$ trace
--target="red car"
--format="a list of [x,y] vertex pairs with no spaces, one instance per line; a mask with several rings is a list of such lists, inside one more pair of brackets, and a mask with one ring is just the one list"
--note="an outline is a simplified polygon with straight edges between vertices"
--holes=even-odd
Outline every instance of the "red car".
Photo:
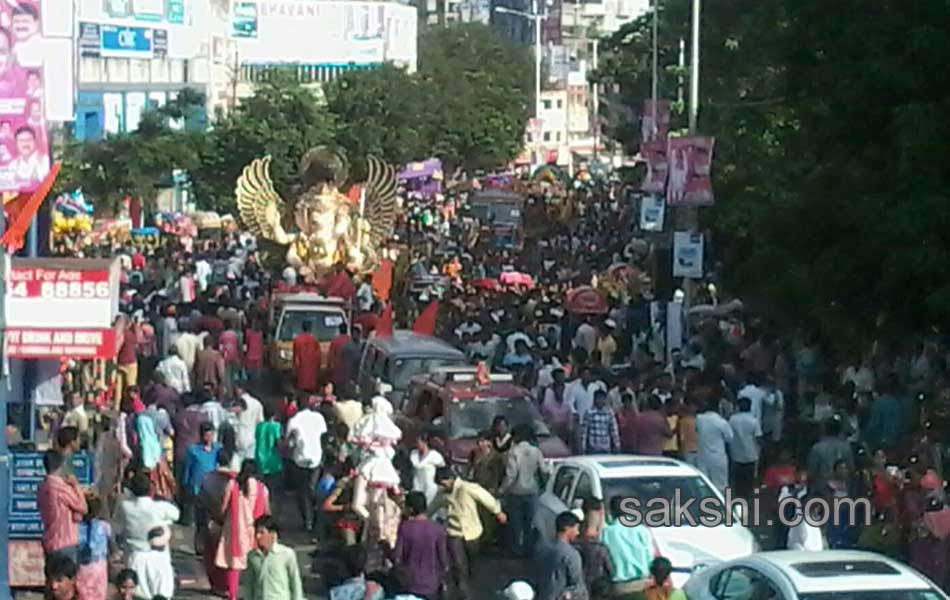
[[403,411],[396,416],[396,422],[403,432],[402,444],[412,447],[419,433],[425,431],[438,440],[433,443],[450,463],[465,464],[475,445],[479,433],[490,428],[495,417],[500,415],[505,417],[510,427],[526,423],[533,425],[543,454],[547,458],[563,458],[571,454],[562,440],[551,433],[534,403],[528,390],[512,383],[510,375],[492,375],[490,383],[481,386],[476,380],[474,367],[446,367],[414,378],[410,384]]

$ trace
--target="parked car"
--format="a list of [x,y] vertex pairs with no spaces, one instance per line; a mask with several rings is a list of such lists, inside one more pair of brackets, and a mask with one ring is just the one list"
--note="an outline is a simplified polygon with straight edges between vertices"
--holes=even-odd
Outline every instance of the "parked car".
[[395,418],[403,433],[402,444],[407,447],[412,446],[420,432],[426,432],[437,438],[436,447],[444,454],[447,461],[460,465],[465,464],[475,446],[479,432],[489,429],[496,416],[504,416],[510,427],[529,423],[535,430],[542,453],[550,459],[569,456],[568,448],[560,438],[552,435],[531,398],[530,391],[513,383],[511,374],[493,374],[488,384],[480,385],[476,380],[476,367],[443,367],[413,378],[408,391],[403,412]]
[[403,397],[413,376],[444,366],[460,366],[469,364],[465,354],[460,350],[434,337],[419,334],[406,330],[396,330],[391,337],[371,337],[365,345],[359,369],[358,380],[360,395],[367,400],[377,393],[380,383],[386,386],[388,396],[397,410],[401,409]]
[[[601,499],[608,508],[612,497],[637,498],[646,512],[647,502],[655,498],[663,498],[672,503],[675,493],[679,493],[681,506],[689,499],[694,499],[690,513],[698,519],[700,502],[706,498],[714,498],[724,504],[723,496],[702,473],[685,463],[670,458],[629,455],[595,455],[591,456],[574,456],[557,462],[555,470],[539,500],[535,518],[535,526],[540,540],[554,539],[556,515],[568,510],[579,510],[587,497]],[[757,550],[757,544],[751,531],[739,523],[712,527],[701,525],[694,527],[687,525],[650,528],[657,550],[673,562],[673,583],[681,586],[693,572],[704,566],[749,555]]]
[[884,556],[869,552],[837,550],[818,552],[785,551],[765,552],[720,564],[700,572],[686,583],[684,591],[690,600],[946,600],[948,596],[926,578],[910,567]]

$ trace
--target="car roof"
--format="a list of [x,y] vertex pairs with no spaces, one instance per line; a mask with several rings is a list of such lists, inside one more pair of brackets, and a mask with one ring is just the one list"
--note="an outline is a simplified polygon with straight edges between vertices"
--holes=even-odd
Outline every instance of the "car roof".
[[699,472],[684,462],[665,457],[624,454],[616,455],[573,456],[564,460],[559,464],[571,464],[592,469],[600,479],[612,479],[653,476],[698,476]]
[[779,570],[787,577],[800,594],[843,591],[870,591],[886,589],[930,589],[931,585],[915,571],[909,567],[882,555],[870,552],[843,550],[826,550],[821,552],[789,551],[762,552],[751,557],[751,561],[766,563]]
[[415,333],[409,330],[395,330],[392,336],[371,338],[369,343],[379,348],[388,354],[398,357],[425,357],[461,359],[465,359],[464,353],[440,339],[430,336]]

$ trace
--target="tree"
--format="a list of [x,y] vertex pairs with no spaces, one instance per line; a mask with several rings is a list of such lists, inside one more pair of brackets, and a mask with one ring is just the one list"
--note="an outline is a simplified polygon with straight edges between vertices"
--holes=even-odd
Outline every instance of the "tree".
[[403,165],[411,161],[424,159],[430,156],[431,146],[426,136],[427,132],[425,107],[428,97],[435,92],[429,84],[392,65],[384,65],[376,69],[351,71],[329,85],[326,90],[328,110],[335,115],[338,125],[336,143],[347,151],[348,157],[353,162],[362,163],[367,155],[374,155],[396,165]]
[[[852,0],[829,3],[818,0],[781,0],[766,3],[744,0],[703,5],[700,131],[718,138],[713,175],[718,201],[703,217],[716,235],[727,284],[788,325],[818,329],[828,340],[845,345],[864,343],[876,337],[898,338],[912,331],[945,331],[950,325],[945,308],[950,298],[950,210],[947,136],[950,131],[950,82],[934,76],[950,58],[950,51],[941,41],[949,32],[942,1],[862,3]],[[600,77],[622,84],[627,101],[636,106],[650,94],[649,17],[625,28],[611,39]],[[660,15],[661,65],[675,64],[679,38],[689,39],[689,0],[667,0]],[[662,97],[675,98],[676,75],[664,68],[659,82]],[[685,115],[679,114],[673,128],[684,126]]]
[[265,81],[257,85],[253,96],[244,100],[223,121],[216,123],[199,146],[199,165],[190,173],[195,196],[200,206],[224,212],[234,212],[234,186],[243,168],[253,160],[268,155],[273,158],[270,173],[278,193],[289,199],[292,186],[297,182],[299,160],[309,148],[334,143],[335,119],[324,107],[319,105],[313,93],[284,72],[275,72]]
[[67,146],[63,161],[63,168],[57,183],[57,192],[81,187],[98,205],[114,211],[126,197],[139,198],[147,205],[154,200],[159,189],[167,184],[173,169],[191,170],[199,165],[197,146],[202,134],[172,130],[168,123],[170,118],[179,118],[190,112],[194,103],[203,107],[204,97],[187,94],[164,107],[147,111],[143,116],[139,128],[134,132],[112,135],[95,142],[71,143]]
[[524,130],[532,97],[533,62],[528,49],[505,41],[487,26],[475,23],[443,28],[432,28],[421,36],[419,44],[419,77],[432,91],[424,105],[428,121],[425,126],[429,132],[434,154],[443,159],[448,169],[459,167],[467,169],[492,168],[509,162],[522,150]]

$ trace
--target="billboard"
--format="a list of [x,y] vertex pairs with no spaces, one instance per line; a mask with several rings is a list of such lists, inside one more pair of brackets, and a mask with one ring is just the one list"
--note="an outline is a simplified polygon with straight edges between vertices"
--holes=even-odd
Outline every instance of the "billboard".
[[707,137],[680,137],[669,138],[667,152],[669,179],[667,187],[667,201],[670,206],[708,206],[713,204],[714,199],[710,176],[714,139]]
[[704,239],[703,234],[699,233],[676,231],[674,235],[673,260],[673,277],[699,279],[703,277],[703,261]]
[[23,0],[17,4],[0,3],[0,192],[33,192],[40,184],[50,170],[49,147],[44,106],[44,86],[45,80],[42,56],[41,9],[39,0]]
[[389,2],[352,2],[297,0],[237,0],[232,3],[230,36],[237,41],[242,62],[249,64],[367,65],[389,61],[400,62],[414,68],[416,60],[417,14],[413,7]]
[[105,25],[96,23],[80,22],[79,27],[79,47],[80,55],[86,57],[103,57],[142,59],[161,58],[168,54],[168,34],[166,30],[131,26],[123,26]]
[[117,338],[113,325],[118,312],[119,282],[119,265],[117,260],[67,259],[13,259],[7,272],[5,303],[6,326],[4,344],[7,356],[22,358],[56,358],[60,357],[103,358],[114,356]]
[[170,24],[186,24],[185,0],[104,0],[104,13],[109,17],[116,19],[134,19],[139,21],[156,22],[166,22]]

